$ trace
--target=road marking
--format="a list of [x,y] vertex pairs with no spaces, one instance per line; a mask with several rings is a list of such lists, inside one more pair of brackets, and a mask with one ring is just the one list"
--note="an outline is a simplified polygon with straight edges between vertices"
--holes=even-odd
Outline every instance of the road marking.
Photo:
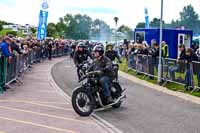
[[59,131],[70,133],[78,133],[78,132],[71,130],[64,129],[50,126],[39,124],[26,121],[18,120],[4,117],[0,117],[0,119],[14,122],[19,123],[30,125],[31,125],[44,128],[50,129],[54,130]]
[[71,118],[64,117],[52,115],[47,114],[43,113],[41,113],[30,111],[20,109],[8,107],[2,106],[0,106],[1,109],[6,109],[15,111],[27,113],[34,114],[42,116],[54,118],[59,119],[65,120],[72,121],[85,124],[96,125],[96,124],[92,122],[88,122],[83,120],[78,120]]
[[10,102],[23,103],[30,103],[43,104],[53,104],[66,105],[71,104],[69,103],[65,102],[67,103],[57,102],[38,102],[32,101],[18,100],[0,100],[0,102]]
[[[54,108],[62,110],[73,111],[72,109],[59,107],[52,105],[48,105],[39,103],[29,102],[24,101],[20,101],[20,102],[34,105],[47,107]],[[1,99],[0,101],[2,101]]]
[[26,91],[28,90],[23,90],[23,93],[55,93],[57,91],[28,91],[30,90]]

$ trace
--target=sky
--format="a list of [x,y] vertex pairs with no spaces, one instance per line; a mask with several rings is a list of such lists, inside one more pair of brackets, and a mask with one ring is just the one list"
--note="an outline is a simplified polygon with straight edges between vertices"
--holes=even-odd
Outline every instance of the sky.
[[[114,27],[114,22],[113,18],[116,16],[119,17],[119,25],[124,24],[134,29],[138,22],[144,22],[144,9],[148,7],[150,21],[155,17],[160,17],[160,0],[49,0],[49,15],[48,22],[58,22],[58,19],[68,13],[75,14],[79,13],[88,15],[94,19],[98,18],[105,21],[107,23],[112,27]],[[39,19],[39,13],[41,2],[43,0],[0,0],[0,20],[3,20],[19,24],[29,24],[37,26]],[[200,0],[164,0],[164,17],[163,17],[166,22],[171,22],[172,19],[179,19],[179,12],[182,11],[183,7],[190,4],[194,7],[195,11],[200,15]]]

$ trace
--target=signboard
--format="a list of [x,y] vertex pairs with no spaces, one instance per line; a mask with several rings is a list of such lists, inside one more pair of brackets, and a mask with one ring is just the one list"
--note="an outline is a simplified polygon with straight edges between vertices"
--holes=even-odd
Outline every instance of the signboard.
[[47,26],[48,14],[48,10],[49,6],[46,0],[43,0],[42,4],[41,5],[41,9],[39,15],[39,22],[37,34],[37,38],[38,40],[42,40],[46,38],[47,30]]

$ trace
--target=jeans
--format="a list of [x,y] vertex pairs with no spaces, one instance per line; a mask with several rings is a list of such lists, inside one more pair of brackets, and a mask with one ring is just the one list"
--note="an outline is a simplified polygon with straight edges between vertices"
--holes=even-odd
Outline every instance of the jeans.
[[174,80],[175,80],[175,72],[178,71],[179,67],[179,65],[175,65],[177,66],[169,67],[169,71],[171,79]]
[[108,76],[104,76],[100,78],[100,81],[99,81],[102,87],[104,96],[107,97],[111,96],[110,87],[110,80]]
[[197,75],[198,81],[198,87],[200,87],[200,70],[199,70]]
[[186,71],[185,80],[185,84],[188,86],[192,86],[192,73],[190,69],[187,69]]

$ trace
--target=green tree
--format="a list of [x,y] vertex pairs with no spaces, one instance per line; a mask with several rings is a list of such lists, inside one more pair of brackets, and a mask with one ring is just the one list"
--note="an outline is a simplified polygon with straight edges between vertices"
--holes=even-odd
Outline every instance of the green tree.
[[32,27],[31,29],[30,29],[33,34],[37,33],[36,32],[36,29]]
[[55,27],[57,28],[55,28],[60,38],[61,37],[65,37],[66,24],[64,23],[64,19],[62,18],[60,18],[58,23],[57,23]]
[[192,5],[189,5],[184,7],[182,12],[180,12],[180,25],[193,30],[195,32],[193,33],[197,33],[200,32],[200,26],[199,28],[200,21],[199,23],[199,18],[198,14],[194,11],[194,9]]
[[69,14],[66,14],[64,17],[63,22],[60,23],[64,23],[62,25],[63,28],[61,28],[65,30],[63,32],[65,37],[66,38],[70,38],[75,39],[76,33],[76,29],[77,25],[73,15]]
[[56,24],[52,23],[48,23],[47,28],[47,36],[50,37],[56,37],[57,29],[56,28]]
[[132,39],[133,33],[133,31],[130,27],[123,25],[119,27],[118,31],[123,33],[126,34],[127,38],[128,39]]
[[0,31],[3,30],[3,25],[0,25]]
[[[154,18],[150,23],[150,27],[155,28],[159,28],[160,26],[160,19],[156,18]],[[165,28],[167,24],[163,21],[163,27]]]
[[17,32],[15,31],[8,31],[7,30],[6,35],[10,35],[17,36]]
[[85,15],[82,15],[78,14],[74,16],[74,18],[76,22],[77,26],[76,25],[77,30],[76,31],[77,35],[77,39],[89,39],[90,35],[90,31],[92,26],[92,20],[89,16]]
[[141,22],[137,24],[136,27],[137,28],[145,28],[145,23],[143,22]]

